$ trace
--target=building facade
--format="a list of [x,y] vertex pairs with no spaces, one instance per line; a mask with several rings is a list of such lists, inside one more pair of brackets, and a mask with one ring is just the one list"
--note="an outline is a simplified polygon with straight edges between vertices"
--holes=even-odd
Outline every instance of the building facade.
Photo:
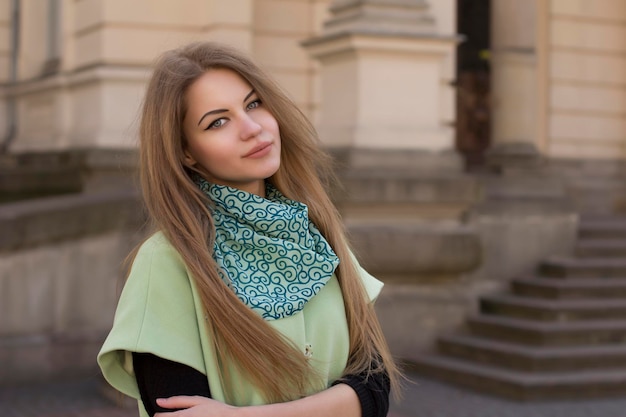
[[[130,225],[141,223],[126,204],[129,221],[122,221],[109,210],[128,196],[116,193],[120,167],[132,169],[139,108],[151,66],[158,53],[197,39],[225,42],[250,53],[285,89],[318,128],[322,142],[341,162],[340,176],[348,193],[335,197],[366,267],[389,282],[387,294],[378,301],[383,324],[397,355],[429,347],[439,331],[456,326],[476,307],[476,295],[502,287],[502,281],[533,268],[544,255],[571,250],[580,214],[605,214],[623,210],[623,171],[626,146],[626,3],[619,0],[188,0],[2,0],[0,12],[0,175],[24,164],[77,164],[83,193],[61,203],[7,205],[0,218],[11,231],[0,245],[0,340],[14,340],[0,348],[0,358],[29,357],[22,347],[30,345],[33,368],[4,372],[30,379],[53,352],[73,352],[91,358],[110,322],[115,302],[113,295],[119,272],[113,267],[137,238]],[[75,231],[51,228],[44,220],[64,206],[102,215],[89,228],[72,213]],[[86,297],[70,298],[89,265],[95,285],[82,288]],[[60,296],[39,305],[21,302],[51,291]],[[40,234],[23,232],[40,220]],[[33,258],[40,262],[45,272],[31,268]],[[406,326],[418,326],[418,332],[405,332]]]
[[[410,78],[432,78],[441,84],[425,89],[413,105],[413,113],[425,113],[443,127],[454,123],[454,94],[449,85],[455,78],[456,43],[464,41],[458,37],[455,0],[419,1],[239,0],[228,2],[189,0],[182,2],[149,1],[55,0],[30,1],[4,0],[0,12],[0,76],[2,91],[3,145],[13,152],[90,147],[102,148],[133,147],[137,110],[151,63],[161,51],[195,40],[216,40],[235,45],[250,53],[282,84],[304,111],[318,121],[324,103],[320,78],[321,64],[301,43],[335,29],[327,24],[337,9],[360,3],[365,27],[369,25],[376,32],[376,19],[388,19],[385,25],[400,24],[394,13],[402,13],[402,8],[419,7],[422,18],[418,32],[432,41],[421,45],[424,54],[441,54],[438,68],[414,68]],[[625,76],[624,65],[626,7],[618,0],[601,0],[593,2],[558,0],[535,0],[528,2],[491,0],[490,41],[493,143],[528,142],[542,154],[551,158],[600,159],[622,159],[624,151]],[[403,141],[389,137],[384,144],[364,143],[368,147],[429,148],[429,142],[417,137]],[[388,83],[394,81],[384,76],[403,79],[402,68],[369,63],[368,68]],[[351,80],[332,80],[345,89]],[[456,39],[449,44],[435,45],[443,38]],[[452,146],[449,136],[440,146]],[[335,139],[323,136],[323,140],[332,145]],[[372,88],[367,94],[382,94]],[[15,111],[7,111],[14,101]],[[368,103],[358,103],[360,109]]]

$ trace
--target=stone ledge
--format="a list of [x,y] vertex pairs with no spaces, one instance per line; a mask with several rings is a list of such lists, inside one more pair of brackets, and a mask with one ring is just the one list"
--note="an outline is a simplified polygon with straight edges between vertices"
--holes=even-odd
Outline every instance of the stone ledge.
[[479,236],[472,230],[464,225],[445,223],[417,223],[407,222],[391,224],[349,223],[347,227],[349,236],[363,267],[374,275],[384,276],[408,277],[417,282],[429,277],[456,276],[471,271],[479,266],[482,256]]
[[416,353],[432,349],[438,336],[443,332],[449,332],[462,326],[465,320],[466,315],[477,311],[479,296],[497,291],[501,289],[498,282],[478,281],[465,281],[447,282],[443,285],[439,282],[417,284],[409,283],[400,283],[385,281],[385,285],[376,302],[375,307],[384,333],[394,356],[398,358],[412,358]]
[[138,157],[135,149],[89,149],[79,149],[40,151],[32,151],[0,155],[0,203],[49,196],[85,192],[97,192],[119,188],[130,188],[134,186],[133,179]]
[[375,172],[379,175],[387,172],[404,174],[431,175],[435,173],[460,174],[464,171],[462,158],[455,152],[449,151],[427,151],[415,149],[384,149],[362,148],[352,148],[344,146],[329,146],[324,149],[334,160],[338,171],[345,172],[359,172],[368,173]]
[[472,222],[476,217],[488,217],[500,219],[513,218],[535,218],[547,220],[555,218],[570,218],[577,219],[578,215],[569,200],[565,198],[514,198],[491,198],[476,204],[464,214],[464,221]]
[[340,190],[334,191],[336,202],[340,204],[345,202],[356,203],[376,202],[395,203],[403,202],[442,203],[449,203],[470,204],[478,199],[480,192],[478,184],[473,178],[456,176],[425,177],[387,174],[383,176],[372,174],[359,173],[346,175],[341,177],[343,185],[344,193],[339,193]]
[[464,173],[461,160],[456,153],[444,151],[439,152],[404,149],[385,150],[381,149],[353,149],[342,147],[328,147],[327,151],[334,161],[336,177],[340,184],[332,184],[331,195],[338,205],[371,203],[380,204],[389,204],[408,203],[447,204],[451,203],[466,206],[478,200],[481,195],[480,183],[477,179]]
[[0,386],[9,386],[17,384],[48,381],[72,377],[82,377],[97,374],[96,356],[104,340],[105,334],[86,331],[69,334],[51,334],[16,337],[0,337],[0,361],[3,365],[0,369]]
[[52,153],[33,152],[21,154],[0,155],[0,203],[60,194],[75,193],[80,192],[82,188],[80,161],[78,154],[70,152],[58,152]]
[[69,195],[35,199],[0,205],[0,252],[11,251],[91,235],[100,234],[109,230],[139,228],[145,217],[139,199],[138,193],[133,190],[119,190],[113,192]]

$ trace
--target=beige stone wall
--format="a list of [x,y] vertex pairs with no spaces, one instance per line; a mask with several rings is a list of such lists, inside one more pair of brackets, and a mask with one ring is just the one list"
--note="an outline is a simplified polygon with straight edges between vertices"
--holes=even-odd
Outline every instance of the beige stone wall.
[[9,73],[9,63],[11,39],[11,26],[10,22],[11,8],[11,2],[8,0],[2,0],[0,3],[0,82],[4,82],[8,79]]
[[[10,21],[11,11],[11,4],[10,0],[0,0],[0,84],[9,80],[9,73],[11,42],[11,25]],[[4,139],[8,133],[10,123],[7,114],[6,98],[5,98],[2,90],[0,87],[0,140],[4,140]]]
[[22,336],[50,332],[64,333],[75,332],[102,333],[108,329],[113,316],[112,307],[115,303],[121,268],[120,263],[130,248],[129,237],[132,233],[115,231],[104,235],[84,238],[53,245],[38,247],[20,251],[0,254],[0,286],[1,290],[0,317],[0,335]]
[[453,82],[455,65],[455,1],[446,0],[435,3],[406,2],[404,9],[393,2],[354,2],[345,7],[331,7],[331,16],[321,34],[305,43],[308,53],[320,61],[322,101],[316,124],[325,146],[365,150],[403,150],[435,152],[446,151],[453,149],[454,95]]
[[[91,147],[111,148],[135,146],[137,111],[151,64],[160,51],[194,40],[209,39],[227,42],[250,52],[284,87],[298,105],[316,122],[321,111],[320,65],[300,46],[301,42],[321,32],[331,0],[183,0],[175,2],[148,0],[59,0],[59,50],[61,65],[56,75],[40,78],[50,57],[48,34],[50,22],[50,1],[22,0],[19,61],[19,86],[0,88],[0,124],[7,126],[5,104],[8,96],[16,97],[18,113],[17,137],[12,146],[13,151]],[[515,140],[518,131],[528,131],[540,150],[553,158],[623,158],[626,137],[626,3],[621,0],[536,0],[536,33],[531,24],[522,28],[531,39],[536,34],[536,81],[535,114],[509,118],[494,113],[494,126]],[[439,121],[447,125],[454,121],[453,96],[449,81],[453,78],[454,58],[453,53],[441,63],[439,81],[420,96],[420,103],[437,103]],[[0,1],[0,81],[7,81],[9,69],[11,0]],[[437,33],[447,35],[455,32],[454,0],[429,2]],[[511,86],[503,93],[512,104],[523,102],[530,96],[514,87],[520,83],[506,83]],[[351,80],[344,80],[341,86],[348,87]],[[384,71],[370,66],[371,71]]]
[[251,0],[241,0],[225,2],[198,0],[188,0],[175,2],[142,0],[130,2],[119,0],[82,0],[75,2],[67,2],[66,6],[75,8],[74,13],[75,60],[73,68],[80,68],[98,65],[148,66],[160,52],[190,41],[202,39],[223,40],[249,51],[251,44],[250,39],[252,4]]
[[331,0],[255,0],[254,5],[254,34],[252,51],[260,64],[271,73],[286,90],[303,111],[311,117],[315,117],[315,113],[319,105],[319,70],[315,63],[300,45],[301,41],[311,37],[320,31],[324,21],[328,15],[328,6]]
[[15,251],[0,253],[0,339],[3,343],[0,347],[0,380],[6,383],[45,380],[76,374],[81,375],[93,375],[96,371],[95,358],[105,335],[110,329],[118,294],[122,284],[122,261],[138,238],[130,231],[111,231],[100,235],[88,236],[74,240]]
[[562,158],[625,158],[626,132],[626,3],[622,0],[597,0],[591,1],[551,0],[543,12],[549,16],[545,19],[546,51],[545,55],[546,103],[547,117],[545,121],[544,149],[548,156]]
[[491,14],[490,18],[491,28],[491,75],[491,129],[492,147],[519,145],[523,144],[537,147],[537,125],[536,121],[538,89],[537,74],[537,54],[536,7],[541,1],[494,0],[491,4]]
[[[213,40],[229,43],[250,53],[273,74],[305,112],[312,116],[319,101],[317,68],[298,44],[321,27],[329,0],[236,0],[227,2],[212,0],[157,1],[141,0],[130,2],[122,0],[58,0],[59,30],[58,39],[61,62],[57,72],[41,78],[50,56],[48,37],[50,18],[49,1],[36,2],[24,0],[20,2],[22,9],[19,63],[19,84],[0,90],[0,111],[8,95],[15,97],[18,111],[17,136],[11,147],[14,152],[79,147],[114,148],[135,147],[138,110],[152,62],[163,51],[194,40]],[[0,62],[0,79],[6,79],[8,64],[10,21],[10,4],[8,0],[0,3]]]

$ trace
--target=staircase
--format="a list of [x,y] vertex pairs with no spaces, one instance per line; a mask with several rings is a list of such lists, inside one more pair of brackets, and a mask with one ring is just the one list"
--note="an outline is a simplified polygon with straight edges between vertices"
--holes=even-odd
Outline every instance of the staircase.
[[480,312],[468,318],[464,330],[439,338],[436,353],[408,359],[408,367],[422,375],[439,379],[475,390],[519,400],[556,399],[626,395],[626,219],[602,218],[582,220],[579,232],[579,239],[574,256],[549,258],[538,267],[537,276],[514,279],[507,293],[481,297]]

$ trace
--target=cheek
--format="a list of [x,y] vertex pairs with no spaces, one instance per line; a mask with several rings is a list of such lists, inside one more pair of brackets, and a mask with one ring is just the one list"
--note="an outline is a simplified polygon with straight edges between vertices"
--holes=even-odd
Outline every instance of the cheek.
[[273,133],[278,136],[280,132],[279,131],[279,127],[277,121],[271,113],[265,109],[265,111],[260,115],[261,119],[257,120],[263,125],[263,128]]
[[205,145],[198,148],[196,152],[197,154],[197,160],[209,166],[213,165],[218,164],[222,161],[228,159],[229,155],[228,149],[210,144],[212,145]]
[[278,122],[275,120],[274,119],[271,125],[271,129],[276,141],[280,144],[281,138],[280,133],[281,133],[278,125]]
[[198,141],[193,139],[188,142],[186,153],[190,155],[196,162],[202,165],[206,165],[214,159],[217,151],[208,141]]

